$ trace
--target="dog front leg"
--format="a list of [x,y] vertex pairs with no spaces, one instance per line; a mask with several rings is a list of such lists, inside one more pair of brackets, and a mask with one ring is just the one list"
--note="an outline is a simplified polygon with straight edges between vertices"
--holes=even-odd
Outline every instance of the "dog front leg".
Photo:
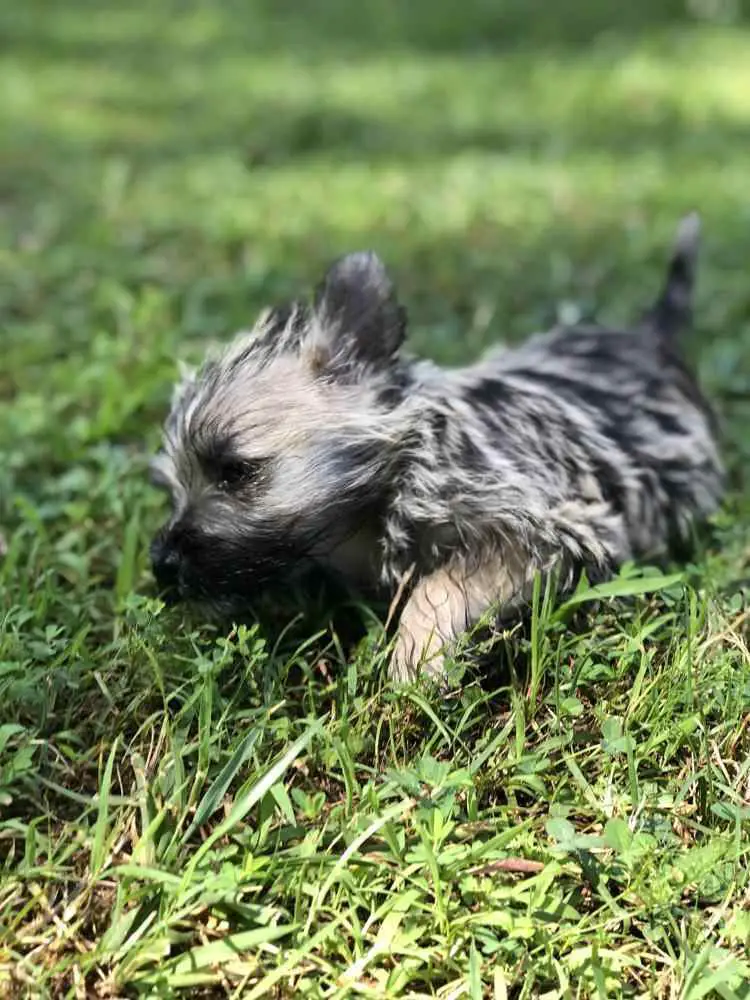
[[489,560],[469,572],[461,562],[455,561],[418,580],[407,601],[401,616],[394,650],[390,663],[389,676],[397,682],[412,682],[421,671],[438,681],[445,676],[444,657],[460,634],[481,618],[493,605],[504,606],[513,603],[528,582],[530,569],[524,566],[519,576],[520,565],[514,566],[515,572],[509,571],[507,561]]

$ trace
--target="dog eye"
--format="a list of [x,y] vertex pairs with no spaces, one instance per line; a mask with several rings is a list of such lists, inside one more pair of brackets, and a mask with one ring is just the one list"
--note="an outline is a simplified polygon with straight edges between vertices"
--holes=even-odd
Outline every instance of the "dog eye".
[[221,463],[217,470],[217,487],[224,492],[230,492],[250,485],[258,479],[263,470],[264,463],[260,460],[228,460]]

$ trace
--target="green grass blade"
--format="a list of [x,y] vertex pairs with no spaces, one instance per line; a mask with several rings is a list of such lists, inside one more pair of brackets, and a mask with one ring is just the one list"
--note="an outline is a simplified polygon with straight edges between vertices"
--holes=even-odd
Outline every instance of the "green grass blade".
[[258,967],[258,951],[261,946],[276,941],[294,932],[295,925],[277,925],[231,934],[205,945],[197,946],[165,963],[158,971],[137,977],[137,982],[142,984],[161,983],[175,988],[187,985],[198,985],[221,981],[221,969],[229,963],[236,963],[248,958],[252,961],[252,967]]
[[115,591],[118,601],[122,602],[134,588],[136,579],[141,536],[141,517],[140,508],[136,507],[126,525],[123,540],[122,549],[115,584]]
[[219,808],[230,785],[238,772],[250,756],[263,733],[263,729],[260,725],[250,730],[227,761],[197,806],[194,817],[183,837],[183,842],[187,842],[197,828],[202,826],[211,815]]
[[571,608],[581,604],[602,600],[626,597],[640,596],[666,590],[682,582],[685,578],[683,573],[676,573],[667,575],[637,576],[633,578],[620,578],[591,587],[575,594],[558,606],[555,617],[559,619]]
[[115,738],[109,754],[98,792],[98,807],[90,858],[90,869],[93,877],[100,872],[105,860],[107,844],[107,833],[109,820],[110,796],[113,770],[115,758],[118,747],[118,739]]
[[199,863],[216,842],[230,833],[277,782],[293,762],[304,750],[319,730],[319,723],[312,723],[307,729],[277,760],[247,792],[236,801],[225,820],[220,823],[195,853],[186,873],[185,880],[189,881]]

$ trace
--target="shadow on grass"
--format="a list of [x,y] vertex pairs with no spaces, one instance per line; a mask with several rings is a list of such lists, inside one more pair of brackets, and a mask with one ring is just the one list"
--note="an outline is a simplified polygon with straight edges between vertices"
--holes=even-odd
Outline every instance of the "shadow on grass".
[[[627,158],[659,149],[662,155],[689,156],[695,166],[716,164],[717,150],[745,147],[750,140],[750,122],[716,114],[697,122],[667,97],[650,103],[646,113],[637,113],[612,100],[582,115],[553,123],[542,113],[520,120],[513,114],[507,122],[498,115],[484,122],[440,119],[439,114],[421,114],[417,104],[413,119],[395,120],[377,112],[351,111],[324,100],[311,107],[310,102],[259,99],[233,114],[211,114],[212,103],[200,99],[175,111],[178,100],[161,99],[138,109],[144,131],[141,135],[118,134],[116,123],[124,108],[123,101],[103,95],[98,96],[100,114],[114,124],[83,135],[70,134],[63,124],[52,121],[34,126],[17,124],[6,133],[12,167],[19,176],[13,179],[6,160],[6,185],[27,189],[62,181],[68,186],[91,157],[123,157],[137,170],[175,160],[226,154],[235,158],[250,173],[262,167],[303,166],[306,160],[316,167],[337,167],[346,163],[419,165],[474,152],[554,161],[572,152]],[[193,127],[184,125],[185,117],[200,123]],[[18,161],[13,165],[13,150],[19,151]]]
[[225,0],[220,4],[198,0],[186,4],[175,0],[161,0],[140,8],[89,0],[79,0],[63,8],[43,0],[35,0],[20,11],[9,8],[2,19],[5,45],[16,54],[67,60],[103,60],[135,69],[163,56],[165,42],[190,54],[191,58],[207,69],[229,53],[294,53],[300,57],[317,54],[404,51],[438,54],[504,53],[531,48],[562,52],[585,51],[600,35],[614,33],[635,41],[657,29],[683,25],[696,19],[685,0],[653,0],[623,4],[617,0],[593,0],[531,5],[525,0],[468,0],[458,12],[453,0],[404,4],[398,0],[363,0],[355,5],[346,0],[320,0],[311,8],[291,0]]
[[[741,108],[699,95],[698,104],[682,98],[685,85],[715,54],[681,0],[629,4],[573,2],[532,8],[525,0],[472,0],[457,13],[454,3],[322,0],[312,13],[288,1],[159,3],[121,6],[84,0],[63,7],[36,0],[27,6],[7,5],[0,15],[9,96],[0,112],[5,149],[0,181],[0,206],[19,245],[42,248],[52,264],[21,277],[25,288],[0,300],[10,314],[28,321],[56,294],[65,301],[91,294],[86,275],[110,274],[127,286],[153,280],[200,299],[200,333],[213,332],[204,311],[222,309],[211,283],[233,299],[234,273],[251,241],[268,263],[255,281],[259,300],[288,290],[268,269],[301,261],[312,276],[328,257],[363,241],[394,250],[396,261],[413,258],[415,272],[424,264],[464,285],[467,264],[490,270],[488,258],[506,247],[505,235],[470,179],[458,196],[477,203],[452,233],[436,234],[424,222],[425,211],[440,218],[440,197],[415,220],[402,189],[423,192],[423,171],[447,170],[455,163],[474,156],[478,176],[510,170],[485,197],[521,200],[525,175],[547,170],[537,189],[549,201],[516,226],[512,248],[517,271],[544,253],[545,232],[554,245],[556,201],[575,226],[589,226],[593,201],[584,175],[592,167],[625,191],[627,173],[664,172],[667,184],[695,175],[708,212],[730,220],[737,211],[732,192],[721,181],[707,182],[750,140],[750,120]],[[242,234],[227,204],[228,191],[267,216]],[[643,49],[647,62],[629,64],[626,85],[609,71]],[[570,177],[581,191],[558,198],[559,180]],[[348,205],[366,206],[355,223]],[[735,24],[732,37],[741,43],[745,28]],[[544,295],[548,276],[542,272],[539,291]],[[334,178],[321,188],[312,179]],[[372,191],[368,173],[381,185]]]
[[[0,194],[6,201],[55,186],[82,207],[88,202],[75,177],[86,176],[92,158],[123,157],[135,168],[226,152],[250,169],[316,158],[325,163],[394,161],[425,162],[473,151],[559,159],[576,148],[617,157],[654,149],[675,150],[707,162],[729,144],[738,148],[748,142],[750,124],[718,113],[689,117],[677,88],[624,96],[609,87],[605,73],[640,46],[689,40],[697,25],[683,0],[623,5],[612,0],[531,7],[525,0],[471,0],[458,15],[451,0],[406,4],[393,0],[368,0],[362,5],[340,0],[321,0],[312,12],[288,0],[178,4],[169,0],[127,7],[85,0],[61,8],[38,0],[22,8],[9,5],[0,16],[0,30],[10,70],[11,98],[0,113],[7,153]],[[570,80],[581,76],[578,95],[566,92]],[[599,65],[598,75],[586,77],[588,64]],[[616,46],[599,52],[601,39]]]

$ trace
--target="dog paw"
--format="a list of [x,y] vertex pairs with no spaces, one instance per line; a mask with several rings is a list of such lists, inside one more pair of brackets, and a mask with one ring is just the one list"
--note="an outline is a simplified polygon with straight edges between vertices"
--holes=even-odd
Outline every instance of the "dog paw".
[[426,637],[427,641],[423,643],[418,642],[413,635],[402,631],[397,637],[395,646],[389,664],[389,679],[398,684],[406,684],[415,682],[419,677],[423,677],[441,686],[445,684],[446,678],[445,658],[442,648],[433,641],[431,637]]

